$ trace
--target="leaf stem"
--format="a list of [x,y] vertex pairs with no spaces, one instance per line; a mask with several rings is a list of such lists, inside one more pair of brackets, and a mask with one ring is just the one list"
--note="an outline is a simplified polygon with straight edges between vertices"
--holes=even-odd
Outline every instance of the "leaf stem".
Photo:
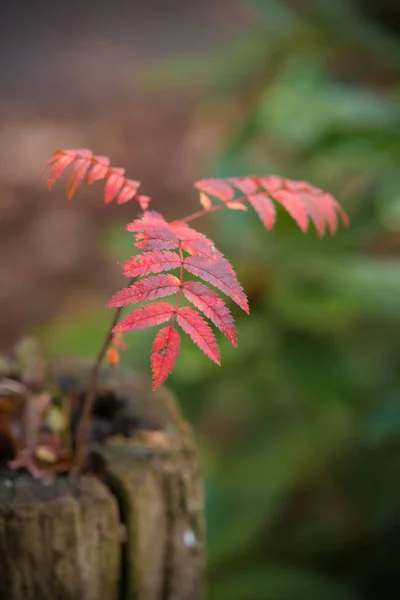
[[182,289],[183,281],[183,269],[184,259],[182,250],[180,242],[178,250],[181,261],[180,272],[180,276],[179,287],[176,298],[175,305],[175,312],[172,318],[171,325],[173,325],[176,317],[177,312],[179,307],[179,303]]
[[[220,204],[214,205],[208,209],[203,209],[179,220],[186,223],[202,217],[208,214],[213,213],[225,208],[230,208],[225,201]],[[244,196],[234,200],[234,202],[242,202],[244,205],[247,201],[246,196]]]
[[226,206],[225,204],[217,204],[219,205],[215,205],[208,209],[203,209],[192,214],[184,218],[183,218],[179,220],[186,223],[209,214],[220,210],[227,207]]
[[[112,332],[118,321],[123,307],[118,307],[115,311],[106,335],[98,352],[92,368],[88,389],[83,404],[82,413],[79,422],[76,438],[76,447],[73,465],[70,473],[72,477],[78,475],[81,471],[84,463],[85,447],[87,439],[88,428],[95,400],[97,386],[97,382],[100,368],[108,347],[112,339],[113,334]],[[134,281],[133,277],[129,282],[129,287]]]

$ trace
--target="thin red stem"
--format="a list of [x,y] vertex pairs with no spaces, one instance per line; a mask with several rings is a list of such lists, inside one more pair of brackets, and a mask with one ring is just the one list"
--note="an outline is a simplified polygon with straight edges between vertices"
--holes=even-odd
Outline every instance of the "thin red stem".
[[[229,208],[225,202],[220,204],[212,206],[208,209],[203,209],[179,220],[186,223],[218,211],[225,208]],[[248,199],[244,196],[243,197],[235,199],[234,202],[241,202],[244,204]]]
[[[73,465],[71,471],[71,475],[74,476],[80,473],[82,469],[84,461],[84,453],[87,437],[87,433],[90,420],[95,400],[98,376],[101,364],[104,358],[113,335],[112,331],[118,322],[123,307],[118,307],[115,311],[104,340],[99,350],[94,363],[92,369],[89,385],[86,396],[83,403],[82,412],[79,422],[76,438],[76,447]],[[134,281],[133,277],[129,282],[130,286]]]
[[180,278],[179,287],[176,298],[175,305],[175,311],[172,318],[171,323],[171,325],[173,325],[179,305],[183,281],[183,263],[184,259],[182,249],[180,243],[178,250],[181,261],[180,272]]
[[204,216],[211,213],[216,212],[224,208],[226,208],[226,204],[218,204],[220,205],[215,205],[208,209],[203,209],[192,214],[184,218],[180,219],[180,221],[185,222],[189,222],[196,219]]

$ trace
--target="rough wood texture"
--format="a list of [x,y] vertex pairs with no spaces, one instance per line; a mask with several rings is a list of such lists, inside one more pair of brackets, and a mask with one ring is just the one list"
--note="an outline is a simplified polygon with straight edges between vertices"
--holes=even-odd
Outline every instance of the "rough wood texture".
[[175,433],[163,434],[143,433],[128,443],[122,439],[111,440],[100,451],[106,462],[106,470],[123,507],[127,534],[126,565],[127,575],[125,583],[126,597],[141,600],[201,600],[204,596],[203,564],[204,551],[203,496],[196,456],[189,430],[186,436]]
[[[85,476],[71,489],[71,483],[59,480],[56,485],[46,486],[19,474],[10,488],[9,480],[0,475],[0,597],[9,600],[163,600],[203,600],[205,596],[204,583],[204,546],[203,491],[193,434],[189,425],[184,421],[171,394],[165,388],[153,394],[149,381],[130,371],[117,371],[105,368],[102,372],[99,384],[98,403],[92,426],[88,468],[98,479]],[[79,398],[84,392],[91,365],[78,361],[63,361],[54,369],[53,376],[65,393]],[[107,440],[95,440],[103,435],[105,417],[107,422]],[[109,410],[110,401],[114,408]]]
[[91,600],[117,600],[120,554],[117,504],[106,488],[93,478],[85,477],[73,487],[65,481],[49,487],[26,476],[11,477],[5,473],[0,482],[0,598],[11,600]]

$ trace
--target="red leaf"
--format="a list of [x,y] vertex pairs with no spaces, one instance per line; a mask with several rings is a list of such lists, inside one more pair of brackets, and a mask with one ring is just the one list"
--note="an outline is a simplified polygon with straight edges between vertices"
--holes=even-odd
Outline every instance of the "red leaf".
[[179,243],[178,238],[172,230],[170,226],[158,212],[154,211],[147,211],[141,219],[136,219],[127,226],[127,230],[136,233],[136,247],[143,250],[162,249],[173,249],[178,247]]
[[236,210],[247,211],[248,208],[247,207],[243,202],[244,201],[229,201],[231,202],[226,202],[226,206],[230,209],[232,210]]
[[224,201],[228,201],[233,199],[234,195],[234,191],[230,185],[226,183],[223,179],[206,179],[195,182],[195,187],[201,191],[214,196]]
[[67,189],[67,196],[70,200],[81,183],[85,176],[90,166],[90,162],[85,158],[82,158],[75,161],[68,184]]
[[118,195],[116,200],[118,204],[123,204],[127,202],[134,197],[137,191],[140,186],[140,182],[128,179],[124,179],[125,183]]
[[57,150],[52,156],[46,163],[42,171],[42,173],[50,166],[50,170],[47,179],[47,185],[48,189],[51,189],[57,180],[68,167],[75,159],[75,154],[65,152],[61,150]]
[[229,183],[234,186],[246,195],[258,193],[257,192],[259,189],[259,185],[250,177],[234,177],[228,179]]
[[[344,225],[348,226],[348,217],[338,203],[328,194],[314,187],[303,181],[294,181],[273,175],[264,177],[233,177],[225,180],[221,179],[213,179],[197,182],[195,186],[204,191],[215,195],[227,203],[228,207],[239,208],[236,200],[232,206],[232,196],[228,198],[230,186],[234,186],[242,192],[258,214],[267,229],[272,229],[275,223],[276,214],[275,208],[270,196],[284,208],[296,222],[303,232],[307,232],[309,219],[312,220],[320,237],[325,233],[326,226],[329,226],[331,234],[336,233],[339,215]],[[259,191],[261,187],[265,189],[266,193]]]
[[113,333],[117,332],[132,331],[158,325],[169,320],[175,312],[175,307],[171,304],[167,302],[160,302],[144,306],[134,311],[121,320],[121,322],[113,328]]
[[[341,208],[330,194],[321,193],[321,207],[324,211],[324,215],[330,231],[331,235],[333,235],[336,233],[338,226],[338,215],[342,209]],[[344,225],[346,225],[346,221],[344,221]]]
[[117,349],[123,350],[127,350],[128,346],[123,337],[123,333],[119,332],[113,334],[112,340],[111,342],[113,347]]
[[107,350],[106,354],[106,358],[107,362],[110,366],[114,367],[118,365],[120,360],[120,356],[118,351],[117,349],[113,347],[109,347]]
[[260,178],[260,182],[265,188],[287,211],[297,223],[302,230],[306,232],[308,228],[308,216],[313,221],[319,237],[323,237],[327,224],[332,235],[337,231],[337,215],[340,215],[345,226],[348,224],[348,219],[346,214],[340,206],[331,195],[320,190],[303,181],[294,181],[281,178],[277,176],[266,177]]
[[286,190],[279,190],[274,193],[274,197],[283,207],[296,222],[301,230],[304,232],[306,232],[308,228],[308,216],[306,207],[304,203],[297,194],[291,192]]
[[119,168],[113,168],[110,172],[105,186],[104,199],[105,203],[108,204],[115,198],[125,181],[125,179],[123,176],[125,169]]
[[212,203],[209,197],[204,192],[200,192],[200,196],[199,200],[204,210],[208,211],[212,207]]
[[147,211],[140,219],[136,219],[127,226],[127,231],[138,233],[151,233],[156,235],[158,231],[163,231],[165,230],[170,231],[171,236],[174,235],[170,229],[168,222],[163,218],[161,214],[155,211]]
[[157,334],[154,340],[151,357],[152,370],[153,374],[153,390],[157,389],[166,379],[173,369],[179,352],[180,342],[180,336],[177,330],[172,327],[172,324],[161,329]]
[[220,358],[218,346],[216,339],[209,325],[195,310],[190,307],[183,307],[178,309],[177,314],[177,322],[183,330],[186,333],[190,336],[195,344],[212,360],[218,364],[220,364]]
[[145,252],[139,256],[135,256],[126,262],[124,266],[124,272],[127,277],[135,277],[144,276],[151,273],[158,273],[175,269],[180,267],[182,263],[181,259],[177,253],[170,251],[165,251],[153,250],[155,251]]
[[[319,237],[323,236],[326,228],[326,224],[333,224],[331,211],[326,202],[322,191],[312,186],[305,182],[285,180],[284,185],[289,191],[292,197],[296,195],[309,216],[313,222],[317,231]],[[337,223],[336,214],[333,218]]]
[[86,183],[89,185],[93,184],[95,181],[103,179],[106,177],[109,171],[110,159],[105,156],[96,156],[92,158],[95,160],[95,163],[88,174],[86,178]]
[[267,230],[271,230],[275,224],[276,212],[275,208],[273,203],[266,193],[256,193],[248,196],[248,200],[255,210],[263,223]]
[[51,157],[46,163],[42,172],[46,169],[50,168],[47,180],[47,185],[49,189],[53,186],[56,181],[69,166],[75,162],[69,181],[67,188],[67,194],[68,198],[72,197],[78,187],[83,181],[87,184],[91,184],[100,179],[106,179],[104,198],[105,203],[109,204],[115,197],[118,204],[122,204],[136,196],[137,200],[142,210],[147,210],[150,201],[149,197],[143,195],[135,196],[141,183],[124,177],[125,170],[121,168],[110,168],[110,161],[108,157],[104,156],[94,156],[90,150],[86,149],[71,149],[63,150],[59,149],[53,153]]
[[237,334],[233,319],[228,308],[220,297],[201,282],[191,281],[183,283],[183,292],[185,297],[196,306],[196,308],[202,311],[227,338],[236,348],[237,345]]
[[257,179],[261,186],[265,188],[270,195],[274,195],[274,193],[283,187],[283,178],[275,175],[270,176],[262,177],[257,178]]
[[247,298],[232,269],[227,269],[225,261],[221,264],[213,263],[201,256],[190,256],[184,259],[184,266],[187,271],[201,278],[219,289],[234,300],[246,313],[249,313]]
[[[317,209],[322,213],[325,220],[328,225],[331,235],[336,233],[338,226],[338,217],[339,215],[345,228],[349,225],[349,220],[347,214],[330,194],[320,191],[319,199],[317,195],[315,197],[314,204],[314,216]],[[312,219],[313,215],[310,215]]]
[[170,250],[178,248],[179,244],[178,240],[172,236],[171,232],[167,230],[160,230],[157,234],[153,236],[150,234],[145,233],[141,234],[136,234],[136,238],[135,247],[143,251],[160,250]]
[[125,306],[132,303],[142,302],[172,295],[178,292],[180,285],[180,280],[171,273],[166,275],[158,275],[152,276],[134,283],[129,287],[123,289],[115,295],[107,305],[108,308]]
[[223,254],[218,250],[216,248],[213,241],[209,239],[203,234],[191,228],[185,223],[181,221],[175,221],[169,224],[170,229],[172,230],[181,241],[181,248],[186,252],[192,255],[195,254],[200,254],[212,260],[215,260],[223,257]]
[[149,196],[145,195],[139,195],[137,198],[137,199],[142,210],[145,211],[147,210],[150,203],[151,199]]

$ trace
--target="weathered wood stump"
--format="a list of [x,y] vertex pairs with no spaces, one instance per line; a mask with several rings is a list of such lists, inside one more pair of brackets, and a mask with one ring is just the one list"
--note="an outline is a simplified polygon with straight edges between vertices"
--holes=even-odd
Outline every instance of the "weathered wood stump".
[[[92,438],[97,439],[96,429],[104,432],[104,423],[99,425],[100,414],[109,427],[102,441],[90,441],[87,473],[74,482],[67,478],[60,478],[51,484],[9,471],[0,474],[0,597],[12,600],[202,600],[204,596],[204,547],[203,492],[192,430],[182,417],[172,396],[166,389],[153,394],[148,381],[131,372],[104,369],[100,378],[97,408],[93,421]],[[66,394],[84,395],[90,365],[65,361],[54,369],[54,378]]]
[[58,482],[50,487],[34,481],[27,476],[10,477],[4,473],[0,487],[0,597],[12,600],[28,600],[73,599],[96,600],[100,598],[117,599],[119,578],[120,552],[117,503],[109,491],[94,478],[85,477],[75,487],[67,482]]

